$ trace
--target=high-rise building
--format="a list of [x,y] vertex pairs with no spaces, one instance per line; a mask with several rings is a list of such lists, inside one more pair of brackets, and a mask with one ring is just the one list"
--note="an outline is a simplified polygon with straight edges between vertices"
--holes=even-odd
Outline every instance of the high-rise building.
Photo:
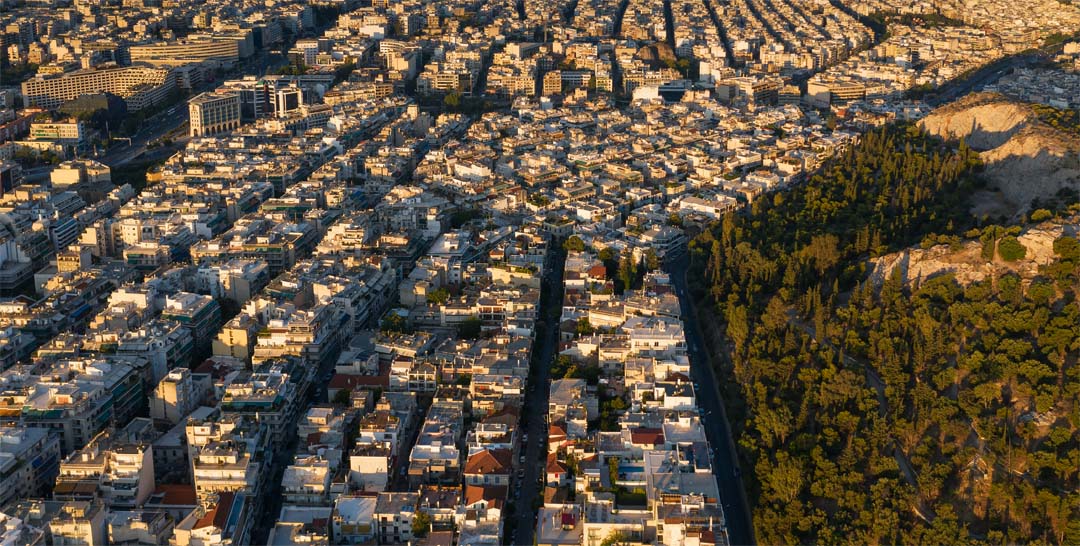
[[299,87],[291,86],[276,90],[273,97],[274,101],[275,114],[279,117],[287,117],[290,112],[297,110],[303,105],[303,92]]

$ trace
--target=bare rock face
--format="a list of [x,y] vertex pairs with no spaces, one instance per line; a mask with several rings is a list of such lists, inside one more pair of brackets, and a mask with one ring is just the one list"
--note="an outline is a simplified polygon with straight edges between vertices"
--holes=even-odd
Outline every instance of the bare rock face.
[[999,94],[977,92],[936,110],[920,122],[920,126],[929,133],[947,139],[965,139],[969,146],[979,152],[986,167],[985,176],[989,183],[989,190],[973,197],[972,214],[1016,218],[1027,212],[1033,199],[1049,199],[1063,188],[1080,189],[1080,140],[1042,123],[1027,104],[1013,101]]
[[1077,230],[1076,218],[1066,223],[1047,222],[1030,227],[1017,236],[1018,241],[1026,248],[1025,258],[1012,262],[1003,261],[996,254],[993,260],[985,260],[981,255],[981,243],[977,240],[966,240],[957,249],[946,245],[937,245],[927,249],[913,248],[872,259],[869,265],[871,282],[879,286],[898,270],[905,284],[914,285],[944,274],[952,274],[962,286],[1012,273],[1018,275],[1025,286],[1039,274],[1039,268],[1054,260],[1053,242],[1063,235],[1076,236]]
[[1005,144],[1013,135],[1037,121],[1033,113],[1024,105],[1012,102],[1000,95],[984,94],[973,94],[937,109],[920,122],[920,126],[929,133],[947,139],[966,139],[969,146],[980,152],[991,150]]
[[647,63],[654,68],[660,68],[666,66],[668,62],[673,62],[677,60],[674,52],[668,44],[664,42],[655,42],[640,48],[635,55],[635,57]]

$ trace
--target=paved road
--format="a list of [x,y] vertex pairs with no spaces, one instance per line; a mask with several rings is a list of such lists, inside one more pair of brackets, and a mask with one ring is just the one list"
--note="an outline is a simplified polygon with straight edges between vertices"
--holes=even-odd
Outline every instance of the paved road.
[[1033,54],[1025,54],[1004,58],[983,67],[967,77],[951,81],[945,84],[925,99],[927,103],[935,107],[948,103],[973,91],[979,90],[985,86],[996,81],[1006,74],[1017,68],[1028,66],[1041,62],[1045,57]]
[[1062,51],[1066,42],[1044,46],[1030,51],[1008,56],[986,65],[966,76],[947,82],[928,96],[925,101],[932,106],[936,107],[962,97],[970,92],[980,90],[985,86],[996,81],[1004,75],[1018,68],[1028,67],[1045,62]]
[[[131,137],[130,144],[116,144],[98,160],[114,168],[120,167],[139,158],[147,151],[147,145],[183,128],[188,121],[188,111],[186,100],[181,102],[147,119],[136,134]],[[246,61],[230,73],[225,78],[239,78],[245,75],[263,75],[288,63],[287,58],[273,52],[263,51]],[[196,89],[195,93],[215,87],[221,82],[211,81]],[[174,148],[178,148],[186,138],[186,134],[177,136]]]
[[134,160],[146,152],[148,143],[156,141],[181,128],[188,120],[186,103],[182,102],[148,119],[135,135],[131,137],[130,144],[116,144],[104,155],[97,159],[113,168],[120,167]]
[[691,378],[700,388],[697,392],[697,403],[704,411],[703,424],[714,455],[714,471],[719,487],[731,544],[736,545],[754,544],[752,519],[742,482],[736,470],[738,460],[719,389],[719,383],[706,354],[707,346],[704,342],[687,286],[686,273],[689,267],[688,255],[684,254],[664,265],[671,277],[680,301],[681,310],[686,326],[685,330],[691,363]]
[[544,270],[541,305],[541,315],[546,324],[539,350],[534,359],[522,413],[522,428],[528,435],[529,439],[522,452],[525,458],[525,465],[518,465],[524,469],[524,477],[510,489],[517,509],[512,517],[515,524],[513,544],[533,544],[536,524],[536,512],[533,508],[534,499],[542,499],[543,491],[537,481],[545,470],[547,429],[544,420],[547,410],[550,379],[550,368],[558,342],[559,324],[563,294],[563,266],[566,254],[560,249],[550,252]]

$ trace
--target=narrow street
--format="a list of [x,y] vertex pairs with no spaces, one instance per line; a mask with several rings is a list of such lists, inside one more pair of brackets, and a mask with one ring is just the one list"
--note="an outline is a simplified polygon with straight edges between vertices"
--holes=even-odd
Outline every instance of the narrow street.
[[[680,301],[681,311],[684,318],[686,339],[691,363],[691,379],[701,388],[696,391],[698,406],[704,410],[703,424],[714,455],[713,470],[717,480],[731,544],[736,545],[754,544],[753,522],[738,466],[738,459],[716,376],[701,331],[695,308],[687,287],[686,273],[689,267],[688,254],[683,255],[665,264],[665,269],[670,275]],[[713,355],[723,359],[725,355]]]
[[[721,23],[719,18],[716,13],[716,9],[713,5],[713,0],[702,0],[709,14],[709,16],[717,30],[728,61],[732,67],[739,67],[742,63],[737,60],[726,31],[725,26]],[[718,0],[714,0],[723,6],[726,6],[726,1]]]
[[540,318],[545,325],[532,362],[526,395],[522,410],[521,427],[528,436],[528,441],[522,452],[525,458],[523,478],[510,489],[517,510],[507,519],[515,524],[512,544],[533,545],[537,514],[534,504],[536,500],[542,501],[543,490],[538,482],[544,471],[547,432],[545,422],[549,395],[550,369],[558,343],[559,325],[563,295],[563,270],[566,254],[561,248],[553,248],[548,254],[544,269],[540,307]]
[[675,23],[674,15],[672,9],[671,0],[664,0],[663,4],[665,36],[665,41],[671,48],[673,55],[675,48],[675,35],[674,31]]

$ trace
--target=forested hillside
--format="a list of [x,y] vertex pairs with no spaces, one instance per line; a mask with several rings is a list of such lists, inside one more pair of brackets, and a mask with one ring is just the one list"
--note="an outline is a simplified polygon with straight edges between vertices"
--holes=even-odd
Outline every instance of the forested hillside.
[[896,275],[877,287],[867,281],[867,259],[928,240],[958,241],[960,237],[981,237],[993,253],[1018,253],[1008,228],[975,225],[963,201],[978,185],[979,159],[963,143],[952,148],[909,127],[894,127],[872,133],[805,184],[756,202],[748,213],[730,215],[691,242],[692,268],[730,342],[732,367],[721,372],[738,387],[731,414],[745,465],[757,536],[760,543],[885,544],[1031,543],[1072,544],[1080,542],[1078,366],[1080,311],[1075,297],[1080,284],[1080,243],[1066,235],[1054,243],[1056,258],[1033,280],[1006,275],[962,286],[946,274],[909,287]]

